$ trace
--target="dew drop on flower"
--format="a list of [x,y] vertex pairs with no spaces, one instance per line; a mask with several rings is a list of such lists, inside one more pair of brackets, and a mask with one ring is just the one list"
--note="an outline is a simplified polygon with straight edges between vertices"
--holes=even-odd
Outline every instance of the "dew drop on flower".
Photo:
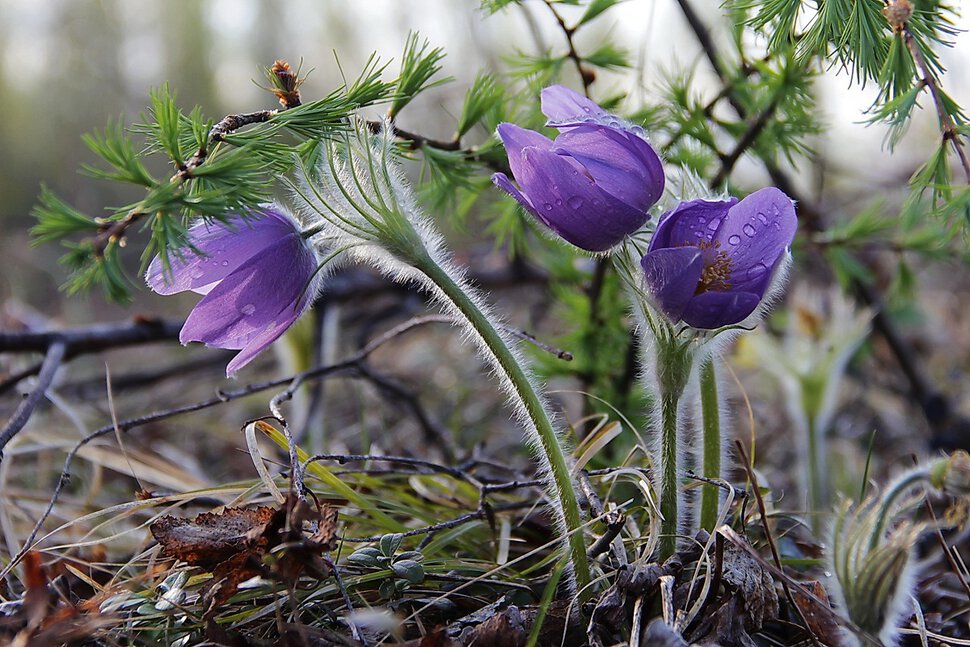
[[737,235],[731,235],[728,240],[728,243],[733,246],[737,245],[741,242],[741,238]]
[[567,205],[572,209],[577,210],[583,207],[585,200],[581,197],[577,196],[573,196],[567,199]]
[[747,270],[747,280],[754,280],[759,278],[766,273],[768,269],[766,265],[762,263],[758,263],[753,266]]
[[255,312],[256,308],[254,304],[250,303],[249,304],[243,305],[240,309],[241,314],[245,316],[250,316]]
[[220,264],[224,267],[227,267],[229,264],[229,262],[225,260]]
[[751,238],[755,237],[756,233],[756,229],[752,224],[748,223],[741,228],[745,235]]
[[765,213],[761,213],[763,212],[758,212],[756,215],[758,219],[759,219],[761,223],[766,225],[769,224],[769,220]]
[[552,211],[554,206],[550,203],[546,202],[547,203],[543,203],[543,206],[546,211]]

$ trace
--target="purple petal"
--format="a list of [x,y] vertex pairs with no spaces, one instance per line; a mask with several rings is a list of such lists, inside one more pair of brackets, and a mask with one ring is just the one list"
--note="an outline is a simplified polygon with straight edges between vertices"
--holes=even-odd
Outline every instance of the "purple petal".
[[227,365],[226,370],[227,377],[235,373],[250,362],[261,352],[285,333],[303,313],[304,308],[299,310],[295,309],[288,309],[281,313],[281,317],[261,332],[252,337],[248,341]]
[[664,173],[659,156],[645,140],[621,130],[597,126],[581,126],[560,134],[554,142],[553,151],[570,156],[581,164],[603,190],[633,207],[646,210],[656,203],[664,189]]
[[528,196],[537,218],[570,243],[589,251],[603,251],[619,243],[624,237],[640,228],[649,217],[646,212],[633,208],[598,188],[592,180],[578,171],[570,160],[547,149],[525,148],[523,152],[522,173],[515,175],[523,193]]
[[170,259],[171,271],[166,275],[161,257],[157,255],[148,267],[145,279],[150,288],[159,294],[167,295],[189,290],[207,293],[212,285],[226,277],[251,257],[261,252],[281,237],[295,231],[295,226],[286,217],[268,209],[258,216],[245,219],[240,215],[233,214],[226,223],[199,223],[188,231],[189,240],[203,255],[196,254],[190,249],[183,249],[181,259],[172,254]]
[[298,234],[288,234],[245,262],[223,280],[196,305],[183,326],[180,336],[181,342],[200,341],[210,346],[245,350],[245,356],[229,365],[232,373],[281,335],[306,309],[314,295],[316,285],[307,285],[316,268],[315,256]]
[[725,326],[739,323],[749,316],[760,303],[761,295],[747,292],[725,291],[727,292],[709,291],[693,297],[683,312],[682,320],[694,328],[705,329],[715,329]]
[[527,196],[523,195],[519,190],[509,179],[504,173],[499,172],[492,175],[492,183],[507,193],[517,201],[529,212],[541,220],[541,218],[529,200]]
[[783,192],[774,187],[768,187],[751,194],[730,209],[715,235],[715,239],[732,258],[732,289],[740,291],[763,292],[772,271],[786,249],[791,245],[797,226],[797,220],[793,203]]
[[515,179],[521,183],[520,176],[523,164],[523,151],[527,148],[550,149],[553,144],[552,140],[537,132],[522,128],[514,124],[508,123],[503,123],[498,126],[497,131],[506,149],[510,167]]
[[662,216],[649,246],[649,250],[688,245],[696,245],[701,242],[711,242],[719,226],[727,214],[730,207],[737,203],[736,197],[725,201],[717,201],[697,200],[681,203],[673,210]]
[[693,298],[704,268],[703,254],[697,247],[672,247],[648,252],[641,260],[641,265],[644,271],[646,286],[660,308],[670,319],[676,322],[682,319],[683,312]]
[[562,85],[554,85],[541,90],[541,111],[552,121],[560,121],[569,120],[577,117],[600,116],[609,114],[598,105],[588,98]]

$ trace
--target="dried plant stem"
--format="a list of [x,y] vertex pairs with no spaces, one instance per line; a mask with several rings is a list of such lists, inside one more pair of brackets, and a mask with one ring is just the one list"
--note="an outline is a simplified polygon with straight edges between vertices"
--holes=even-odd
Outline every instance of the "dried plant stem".
[[56,341],[48,349],[38,375],[37,383],[28,395],[21,403],[12,417],[0,432],[0,462],[3,462],[3,450],[7,444],[26,424],[47,390],[52,383],[65,356],[67,345],[64,341]]
[[[707,358],[700,369],[700,387],[703,437],[702,441],[703,455],[702,465],[703,475],[706,479],[716,480],[721,478],[721,446],[720,413],[716,376],[713,358]],[[717,523],[719,504],[719,487],[712,482],[702,487],[700,514],[700,527],[712,533]]]
[[417,266],[468,321],[495,358],[497,371],[501,372],[534,426],[540,450],[536,452],[537,458],[554,483],[553,491],[548,493],[568,536],[568,545],[573,573],[581,601],[589,595],[585,592],[590,579],[583,529],[583,523],[569,462],[562,444],[543,402],[529,378],[491,320],[447,272],[430,259]]

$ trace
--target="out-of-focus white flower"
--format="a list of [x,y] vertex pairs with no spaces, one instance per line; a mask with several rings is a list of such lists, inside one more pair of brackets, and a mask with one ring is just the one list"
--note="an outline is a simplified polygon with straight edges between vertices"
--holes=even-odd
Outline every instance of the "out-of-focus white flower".
[[788,414],[798,436],[800,454],[804,457],[803,484],[810,510],[817,511],[824,507],[828,500],[824,470],[825,460],[825,436],[838,405],[839,388],[849,360],[869,334],[872,312],[858,309],[836,290],[818,290],[799,284],[791,292],[787,327],[780,340],[763,329],[745,337],[760,367],[767,370],[777,378],[784,392]]

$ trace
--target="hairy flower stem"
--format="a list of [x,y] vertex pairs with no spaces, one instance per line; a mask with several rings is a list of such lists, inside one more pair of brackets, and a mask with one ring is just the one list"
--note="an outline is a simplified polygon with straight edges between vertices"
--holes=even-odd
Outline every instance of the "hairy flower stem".
[[662,423],[661,437],[662,467],[661,495],[660,508],[663,518],[661,527],[660,550],[660,561],[662,562],[675,553],[678,533],[679,484],[678,479],[678,427],[677,412],[679,404],[679,394],[665,393],[662,397],[661,409]]
[[[707,358],[700,369],[700,386],[703,438],[703,476],[708,479],[721,479],[721,457],[720,412],[717,384],[713,358]],[[700,527],[711,533],[717,522],[719,503],[719,489],[716,485],[708,483],[702,487],[700,514]]]
[[472,326],[496,360],[496,368],[511,386],[514,393],[534,426],[541,451],[536,452],[538,460],[553,480],[555,488],[548,493],[568,535],[568,545],[575,582],[582,603],[589,595],[587,589],[590,579],[590,575],[583,532],[582,518],[567,456],[546,409],[534,386],[497,329],[495,325],[449,274],[430,258],[415,263],[415,267],[426,275]]
[[679,508],[680,489],[679,474],[679,407],[681,398],[690,376],[693,360],[692,344],[680,341],[671,335],[663,335],[657,339],[657,364],[661,427],[661,458],[660,509],[662,517],[659,556],[661,563],[675,553],[680,525]]

